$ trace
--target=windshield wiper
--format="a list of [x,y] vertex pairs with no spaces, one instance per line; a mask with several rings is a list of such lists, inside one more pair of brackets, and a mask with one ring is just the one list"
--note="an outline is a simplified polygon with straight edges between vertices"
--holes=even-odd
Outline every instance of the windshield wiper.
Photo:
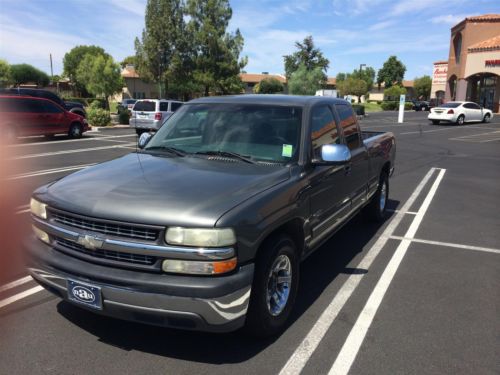
[[234,152],[217,150],[210,150],[208,151],[201,151],[195,152],[195,154],[200,155],[213,155],[225,157],[230,157],[246,162],[246,163],[255,164],[256,162],[252,160],[249,156],[242,155]]
[[174,147],[164,146],[151,146],[153,147],[148,147],[144,149],[144,151],[148,151],[151,150],[151,151],[155,150],[159,150],[166,151],[170,153],[174,154],[177,156],[184,157],[186,154],[187,153],[183,151]]

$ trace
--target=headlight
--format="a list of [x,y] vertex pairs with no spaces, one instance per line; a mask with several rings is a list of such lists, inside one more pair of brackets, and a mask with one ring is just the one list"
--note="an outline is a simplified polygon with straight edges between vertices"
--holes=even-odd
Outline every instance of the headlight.
[[47,215],[46,210],[47,205],[40,202],[32,198],[31,197],[30,205],[31,213],[36,216],[43,219],[47,219]]
[[50,242],[49,235],[45,232],[36,227],[37,226],[32,225],[32,227],[36,237],[42,241],[48,244],[50,244]]
[[216,247],[232,245],[236,243],[235,235],[233,230],[229,228],[194,229],[192,228],[172,227],[167,230],[165,237],[166,242],[173,245],[195,246],[202,247]]
[[163,272],[174,273],[204,275],[210,275],[223,274],[231,271],[235,269],[237,264],[237,257],[221,261],[194,261],[170,259],[164,260],[162,266]]

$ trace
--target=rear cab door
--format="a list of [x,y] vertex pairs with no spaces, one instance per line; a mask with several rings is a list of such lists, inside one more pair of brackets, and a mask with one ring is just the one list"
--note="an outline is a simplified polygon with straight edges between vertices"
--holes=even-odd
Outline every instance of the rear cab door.
[[482,110],[480,106],[478,104],[470,102],[471,103],[467,103],[463,104],[463,106],[466,110],[466,120],[481,121],[483,117],[482,114]]
[[366,202],[368,194],[368,182],[370,174],[370,162],[368,150],[363,142],[359,125],[355,114],[350,104],[334,104],[338,118],[344,141],[351,153],[351,161],[350,165],[346,166],[346,175],[347,173],[350,189],[350,196],[352,203],[352,210],[356,209]]

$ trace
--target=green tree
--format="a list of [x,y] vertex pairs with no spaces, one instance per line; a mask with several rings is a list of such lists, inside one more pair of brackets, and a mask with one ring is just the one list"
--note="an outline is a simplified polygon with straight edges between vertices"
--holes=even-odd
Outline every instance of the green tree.
[[283,92],[284,88],[283,84],[277,79],[273,77],[269,77],[271,78],[266,78],[264,79],[256,85],[254,87],[253,92],[257,94],[272,94],[276,93]]
[[314,95],[322,86],[324,75],[323,70],[319,67],[317,67],[312,70],[308,70],[305,65],[301,65],[292,75],[288,82],[289,90],[290,94],[295,95]]
[[358,103],[361,102],[361,96],[366,94],[368,91],[368,87],[367,83],[363,80],[355,77],[351,75],[351,76],[347,77],[344,81],[337,83],[337,88],[339,91],[341,96],[349,95],[353,95],[358,97]]
[[414,89],[417,95],[417,98],[421,98],[425,99],[429,98],[431,91],[432,84],[432,80],[430,76],[426,75],[423,76],[418,78],[414,78]]
[[211,92],[219,94],[239,93],[244,89],[239,74],[247,63],[247,57],[240,58],[244,40],[238,28],[234,33],[228,33],[227,28],[232,15],[232,10],[228,0],[187,0],[187,14],[190,18],[187,27],[188,35],[193,35],[193,51],[194,69],[193,76],[196,82],[203,87],[205,96]]
[[0,59],[0,88],[3,88],[10,84],[11,80],[11,75],[10,66],[7,61]]
[[85,90],[85,84],[78,81],[77,76],[77,70],[80,63],[83,59],[85,55],[93,55],[91,56],[105,55],[110,56],[105,53],[103,48],[93,45],[88,46],[86,45],[81,45],[73,48],[63,56],[63,75],[69,78],[70,80],[75,86],[76,91],[85,96],[87,96]]
[[78,81],[84,84],[87,91],[96,96],[101,96],[105,98],[106,102],[106,108],[109,109],[109,96],[119,91],[123,88],[123,81],[120,72],[120,66],[114,62],[112,57],[108,55],[101,55],[95,56],[87,53],[79,65],[76,74]]
[[16,64],[10,66],[10,74],[12,81],[15,85],[18,85],[26,83],[34,83],[41,87],[48,85],[50,80],[48,75],[42,71],[28,64]]
[[135,66],[136,64],[136,57],[135,55],[133,56],[128,56],[123,59],[120,63],[121,68],[125,68],[126,66],[130,64]]
[[383,83],[385,84],[385,88],[388,88],[395,84],[402,85],[403,78],[406,71],[406,68],[404,64],[398,60],[396,56],[390,56],[383,66],[378,72],[377,78],[377,82],[379,86]]
[[189,36],[186,34],[184,16],[184,11],[181,0],[148,0],[146,5],[145,20],[145,27],[143,30],[141,40],[135,38],[135,49],[136,53],[135,58],[136,68],[140,76],[145,80],[155,82],[159,84],[160,92],[160,96],[165,96],[169,90],[169,74],[172,70],[172,61],[175,59],[179,60],[179,54],[184,53],[183,49],[186,45],[184,39]]
[[386,98],[386,100],[399,100],[400,95],[405,95],[407,91],[404,87],[398,85],[394,85],[384,90],[384,98]]
[[320,49],[315,47],[312,36],[307,36],[302,43],[298,42],[295,42],[295,46],[298,50],[292,54],[284,56],[285,74],[288,80],[294,72],[298,71],[301,66],[305,66],[308,71],[312,71],[319,68],[322,73],[322,77],[321,81],[324,85],[328,79],[326,73],[330,63],[328,59],[324,57]]
[[350,74],[346,73],[339,72],[336,76],[336,81],[338,86],[338,83],[344,81],[349,75]]
[[374,68],[368,66],[361,70],[359,70],[355,69],[350,75],[351,77],[365,81],[367,85],[367,91],[369,91],[373,86],[375,79],[376,74]]

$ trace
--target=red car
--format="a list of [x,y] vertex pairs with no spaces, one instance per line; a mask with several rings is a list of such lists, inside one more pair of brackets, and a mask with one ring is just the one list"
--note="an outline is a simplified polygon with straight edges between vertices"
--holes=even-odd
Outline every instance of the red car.
[[68,134],[69,137],[76,138],[80,138],[84,132],[90,130],[88,123],[84,117],[68,111],[51,101],[46,99],[28,96],[0,96],[0,131],[6,141],[13,141],[16,137],[23,136],[43,135],[50,136],[57,134]]

